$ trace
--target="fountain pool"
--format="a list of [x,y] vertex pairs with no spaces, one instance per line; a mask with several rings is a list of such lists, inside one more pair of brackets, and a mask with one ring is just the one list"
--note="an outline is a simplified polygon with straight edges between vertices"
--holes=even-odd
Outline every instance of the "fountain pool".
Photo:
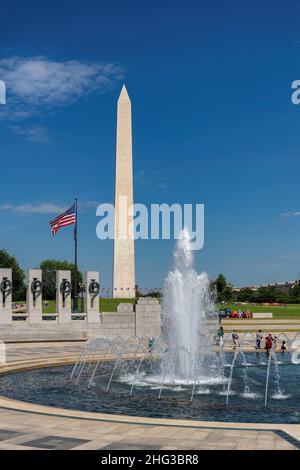
[[[70,377],[72,366],[50,367],[0,376],[0,395],[33,403],[79,410],[136,416],[217,421],[281,423],[300,424],[300,367],[291,363],[289,354],[277,354],[278,361],[277,365],[280,376],[280,391],[278,391],[277,372],[271,360],[268,387],[268,404],[265,409],[265,392],[268,364],[267,353],[245,353],[246,364],[243,364],[241,359],[237,359],[233,372],[228,404],[226,405],[228,384],[233,354],[224,353],[224,379],[203,378],[196,383],[192,402],[191,399],[193,382],[183,384],[180,379],[168,380],[163,386],[160,401],[158,397],[160,385],[155,373],[160,374],[160,364],[154,360],[145,362],[135,378],[134,393],[130,395],[134,375],[139,361],[124,361],[123,365],[114,376],[108,393],[105,393],[114,363],[106,362],[95,376],[90,388],[87,387],[92,370],[89,364],[85,367],[77,384]],[[248,376],[245,382],[245,370]]]
[[198,274],[193,267],[193,259],[188,232],[184,229],[174,252],[174,267],[166,277],[162,310],[162,334],[160,338],[141,337],[108,339],[99,337],[89,341],[74,366],[58,366],[0,376],[0,394],[16,399],[51,406],[89,411],[152,417],[241,422],[290,423],[300,423],[300,368],[293,364],[289,353],[261,352],[246,353],[242,349],[246,339],[253,343],[255,339],[247,333],[241,339],[241,346],[233,353],[225,352],[213,345],[218,322],[213,314],[214,308],[207,273]]

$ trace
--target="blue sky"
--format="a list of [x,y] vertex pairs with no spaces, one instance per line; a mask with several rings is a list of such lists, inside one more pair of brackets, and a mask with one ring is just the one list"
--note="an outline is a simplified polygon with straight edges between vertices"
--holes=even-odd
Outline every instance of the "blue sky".
[[[72,228],[64,229],[53,239],[48,223],[58,208],[71,206],[74,193],[80,198],[79,262],[82,269],[100,270],[103,286],[111,286],[112,242],[97,240],[95,233],[96,223],[95,206],[97,202],[113,202],[114,185],[116,102],[122,83],[126,83],[133,105],[135,202],[205,203],[205,247],[196,255],[197,269],[206,270],[213,277],[222,272],[236,285],[256,284],[297,278],[300,270],[300,203],[299,199],[300,149],[300,106],[293,105],[290,98],[292,81],[300,78],[300,4],[296,1],[189,1],[63,1],[11,1],[1,3],[0,56],[0,79],[7,81],[7,106],[0,105],[0,144],[1,166],[0,201],[0,245],[16,256],[24,268],[38,266],[42,259],[52,257],[73,260]],[[144,287],[160,287],[172,261],[173,241],[137,241],[136,246],[137,283]],[[36,67],[37,62],[44,64],[45,77]]]

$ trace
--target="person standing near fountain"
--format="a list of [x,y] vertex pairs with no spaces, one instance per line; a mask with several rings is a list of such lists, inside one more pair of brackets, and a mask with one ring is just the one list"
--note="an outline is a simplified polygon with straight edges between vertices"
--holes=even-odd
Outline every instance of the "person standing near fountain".
[[261,347],[261,342],[263,338],[263,336],[261,331],[260,329],[258,333],[256,333],[256,349],[259,349],[260,351]]
[[267,337],[266,335],[265,342],[265,349],[268,354],[269,354],[269,353],[273,346],[272,336],[270,333]]
[[236,330],[233,330],[232,336],[233,346],[233,350],[235,350],[238,345],[239,336],[236,332]]
[[154,337],[152,336],[150,336],[148,342],[148,352],[151,353],[154,343]]
[[287,350],[286,343],[287,342],[283,340],[280,348],[280,351],[283,353]]
[[224,330],[222,326],[220,326],[217,331],[217,333],[218,345],[222,347],[224,343]]

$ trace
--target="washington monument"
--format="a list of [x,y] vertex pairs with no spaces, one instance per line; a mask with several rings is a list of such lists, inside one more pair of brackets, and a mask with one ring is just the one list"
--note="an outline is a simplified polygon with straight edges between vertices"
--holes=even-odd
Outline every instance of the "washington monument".
[[117,128],[116,151],[115,201],[114,257],[113,264],[113,298],[130,298],[135,297],[135,268],[133,226],[133,214],[129,212],[133,205],[133,176],[132,153],[132,131],[131,102],[125,86],[123,85],[118,101],[117,110]]

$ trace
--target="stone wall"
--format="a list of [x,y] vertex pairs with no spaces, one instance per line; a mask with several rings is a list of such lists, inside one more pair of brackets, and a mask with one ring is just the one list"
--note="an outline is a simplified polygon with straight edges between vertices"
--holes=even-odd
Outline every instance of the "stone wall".
[[160,336],[161,330],[161,306],[157,300],[153,298],[140,298],[136,306],[136,336],[152,336],[156,337]]
[[105,312],[101,313],[100,317],[101,327],[101,335],[102,335],[108,338],[113,338],[119,336],[126,337],[130,337],[135,335],[136,329],[136,313],[134,310],[134,305],[130,303],[120,303],[117,308],[117,312]]
[[160,336],[161,326],[161,307],[157,299],[151,298],[139,298],[136,305],[128,303],[122,303],[118,305],[117,312],[103,312],[101,315],[101,334],[106,337],[111,338],[119,336],[125,337],[136,336],[152,336],[156,337]]
[[9,324],[0,324],[0,339],[9,342],[70,341],[84,341],[97,336],[112,338],[119,336],[126,338],[133,336],[152,336],[156,337],[160,336],[161,322],[161,307],[158,301],[152,298],[139,298],[136,305],[129,303],[122,303],[118,305],[116,312],[99,312],[99,322],[97,323],[88,321],[88,315],[72,314],[70,322],[62,323],[59,320],[59,314],[42,315],[42,320],[38,323],[33,323],[29,322],[28,315],[25,314],[22,319],[14,320]]
[[34,342],[42,342],[71,341],[86,341],[89,337],[88,329],[84,321],[74,321],[70,324],[60,324],[54,320],[43,320],[42,323],[31,324],[25,321],[13,321],[11,325],[0,325],[0,340],[9,343]]

